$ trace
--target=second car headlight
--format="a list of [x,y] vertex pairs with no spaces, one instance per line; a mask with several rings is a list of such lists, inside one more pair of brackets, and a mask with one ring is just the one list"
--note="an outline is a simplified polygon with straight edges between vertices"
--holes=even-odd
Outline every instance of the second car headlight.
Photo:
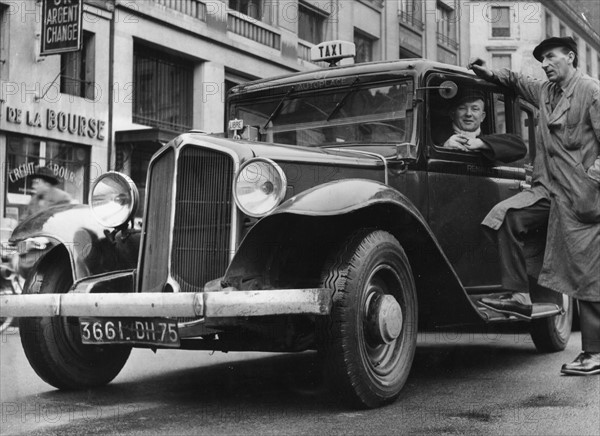
[[249,161],[242,166],[235,177],[233,191],[235,202],[242,212],[252,217],[261,217],[267,214],[276,208],[281,202],[285,196],[287,185],[287,181],[284,172],[276,163],[269,159],[263,158],[257,158]]
[[139,196],[138,191],[133,181],[127,176],[118,172],[110,171],[98,177],[94,182],[91,188],[89,196],[89,204],[92,211],[97,220],[103,225],[107,227],[118,227],[129,221],[134,215],[137,209]]

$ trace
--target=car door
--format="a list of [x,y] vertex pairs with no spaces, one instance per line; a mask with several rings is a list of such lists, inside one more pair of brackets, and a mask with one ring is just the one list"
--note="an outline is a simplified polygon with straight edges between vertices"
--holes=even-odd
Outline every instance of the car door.
[[[448,149],[434,142],[436,130],[441,128],[439,101],[435,99],[428,99],[428,103],[435,105],[436,109],[428,108],[429,133],[427,137],[428,157],[427,163],[428,183],[428,222],[463,284],[470,293],[486,293],[501,290],[498,251],[495,234],[481,225],[481,221],[495,204],[519,192],[526,181],[525,164],[529,162],[529,155],[517,162],[509,164],[490,163],[479,152],[466,152]],[[512,96],[495,87],[483,87],[486,97],[486,119],[482,125],[483,134],[511,132],[525,135],[528,143],[535,139],[529,126],[533,127],[533,111],[524,111],[525,106],[518,104]],[[441,116],[449,116],[442,112]]]

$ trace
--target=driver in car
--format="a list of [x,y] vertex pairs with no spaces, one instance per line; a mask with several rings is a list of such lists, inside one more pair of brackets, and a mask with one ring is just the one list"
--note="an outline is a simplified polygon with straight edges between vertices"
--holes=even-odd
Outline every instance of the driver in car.
[[445,128],[434,133],[434,140],[436,144],[443,144],[444,148],[459,150],[469,152],[479,151],[487,160],[508,163],[523,158],[527,153],[527,147],[519,136],[507,133],[483,135],[481,131],[481,125],[486,116],[485,107],[485,94],[479,90],[467,89],[456,95],[449,112],[450,124]]

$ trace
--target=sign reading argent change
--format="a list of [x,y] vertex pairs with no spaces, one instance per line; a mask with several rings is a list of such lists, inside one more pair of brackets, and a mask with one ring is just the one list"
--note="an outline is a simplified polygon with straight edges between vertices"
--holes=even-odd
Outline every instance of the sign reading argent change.
[[54,54],[80,50],[82,39],[82,0],[42,0],[42,20],[41,55],[50,55]]

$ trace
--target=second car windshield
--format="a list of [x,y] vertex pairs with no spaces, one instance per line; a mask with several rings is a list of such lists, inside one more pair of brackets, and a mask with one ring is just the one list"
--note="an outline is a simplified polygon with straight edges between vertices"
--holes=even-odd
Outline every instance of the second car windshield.
[[357,79],[352,85],[331,90],[293,91],[266,99],[254,100],[249,99],[237,104],[234,110],[235,116],[244,120],[244,124],[257,127],[262,141],[304,146],[315,146],[350,143],[361,144],[403,143],[410,140],[412,120],[412,82],[408,81],[383,84],[362,85]]

